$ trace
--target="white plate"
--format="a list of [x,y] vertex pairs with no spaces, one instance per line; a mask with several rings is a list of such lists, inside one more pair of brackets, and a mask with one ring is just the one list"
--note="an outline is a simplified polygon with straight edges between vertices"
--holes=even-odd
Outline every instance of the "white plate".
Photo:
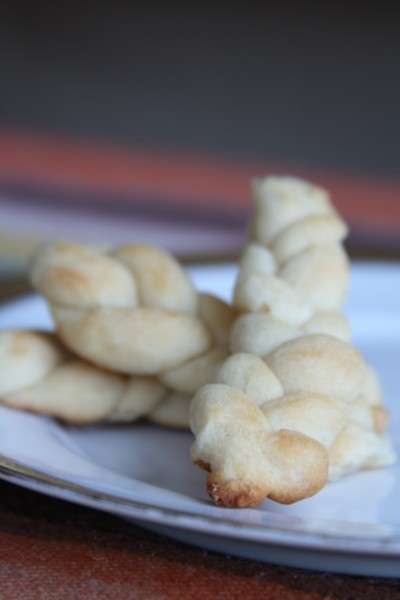
[[[175,538],[210,549],[265,561],[307,568],[383,576],[400,576],[400,469],[398,465],[388,469],[361,473],[328,486],[314,498],[287,507],[268,501],[259,509],[230,510],[213,507],[204,491],[204,474],[190,463],[188,454],[191,441],[190,433],[167,430],[144,424],[119,427],[106,426],[82,429],[62,426],[53,420],[0,407],[0,465],[1,477],[29,488],[68,500],[114,513]],[[400,308],[400,266],[370,264],[354,265],[348,313],[352,321],[356,343],[381,372],[386,400],[392,412],[391,433],[399,451],[400,408],[399,404]],[[0,328],[26,327],[49,328],[51,324],[44,302],[36,296],[29,296],[0,307]],[[197,267],[191,272],[199,288],[229,297],[235,270],[228,266]]]

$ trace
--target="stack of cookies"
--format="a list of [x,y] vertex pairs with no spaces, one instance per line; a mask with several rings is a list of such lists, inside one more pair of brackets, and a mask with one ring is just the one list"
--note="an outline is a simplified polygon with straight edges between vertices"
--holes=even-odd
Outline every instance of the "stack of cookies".
[[255,506],[267,498],[288,504],[315,494],[329,481],[362,469],[393,464],[394,454],[386,434],[387,417],[375,372],[351,344],[350,326],[342,311],[348,283],[348,260],[342,244],[348,229],[333,207],[325,190],[292,177],[269,177],[253,183],[254,212],[240,263],[231,305],[211,295],[198,293],[183,268],[170,254],[150,246],[132,245],[111,249],[59,243],[42,247],[32,261],[31,281],[47,301],[54,323],[54,334],[24,331],[0,333],[0,399],[6,405],[51,415],[71,423],[130,422],[143,418],[165,426],[191,427],[195,438],[192,450],[193,461],[208,472],[207,490],[218,505],[234,507]]
[[46,299],[54,322],[54,334],[22,331],[0,333],[0,397],[5,404],[54,416],[71,423],[88,424],[101,421],[114,422],[128,422],[143,418],[171,427],[188,427],[190,399],[200,386],[214,380],[219,367],[228,354],[229,332],[237,311],[214,296],[197,293],[190,279],[178,262],[167,253],[151,246],[131,245],[110,250],[62,243],[42,247],[32,261],[31,280],[34,286]]

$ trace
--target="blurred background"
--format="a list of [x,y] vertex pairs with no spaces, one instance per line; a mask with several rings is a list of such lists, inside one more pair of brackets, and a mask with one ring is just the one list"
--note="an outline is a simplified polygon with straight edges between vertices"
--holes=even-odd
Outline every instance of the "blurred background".
[[250,207],[249,182],[252,176],[276,172],[298,174],[330,187],[336,205],[352,223],[350,249],[354,256],[400,256],[400,118],[400,43],[397,14],[365,4],[277,2],[256,6],[222,8],[212,3],[135,3],[116,0],[111,3],[2,2],[0,9],[0,269],[8,275],[23,271],[27,256],[38,240],[60,238],[105,242],[145,240],[163,245],[182,256],[202,259],[234,256],[240,248]]

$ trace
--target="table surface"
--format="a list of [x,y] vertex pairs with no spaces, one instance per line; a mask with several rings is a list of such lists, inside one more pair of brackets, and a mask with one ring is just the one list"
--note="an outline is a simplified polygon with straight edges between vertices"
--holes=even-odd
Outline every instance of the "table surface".
[[393,599],[400,598],[400,585],[398,581],[335,575],[302,571],[290,568],[278,567],[216,554],[193,548],[146,531],[112,516],[50,498],[1,482],[0,491],[0,599],[5,600],[66,600],[80,598],[90,600],[99,598],[152,600],[225,598],[318,600]]

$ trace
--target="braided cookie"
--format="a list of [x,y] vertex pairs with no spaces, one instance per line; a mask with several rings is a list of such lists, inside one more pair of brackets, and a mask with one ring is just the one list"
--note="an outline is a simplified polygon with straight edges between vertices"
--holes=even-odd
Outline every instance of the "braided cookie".
[[215,384],[206,385],[197,392],[191,405],[191,427],[196,439],[192,449],[192,459],[201,467],[208,471],[208,493],[218,505],[233,507],[256,506],[267,497],[282,503],[291,503],[315,494],[324,486],[328,479],[333,480],[357,470],[378,467],[394,463],[394,454],[384,432],[386,424],[386,411],[381,405],[379,388],[373,373],[356,350],[347,343],[325,335],[310,335],[286,342],[269,354],[264,360],[252,354],[240,353],[230,356],[221,367]]
[[53,334],[25,331],[2,331],[0,335],[0,401],[11,407],[56,417],[66,422],[80,425],[101,422],[123,423],[131,422],[144,417],[152,421],[176,427],[186,427],[188,422],[189,402],[188,397],[180,397],[164,387],[155,376],[126,376],[101,369],[73,356],[63,348]]
[[325,190],[291,177],[270,177],[253,182],[253,190],[255,209],[249,232],[250,239],[241,257],[239,274],[234,291],[234,305],[242,314],[233,326],[231,337],[231,348],[233,352],[248,352],[263,356],[284,342],[305,334],[320,333],[329,334],[346,341],[351,337],[347,320],[340,312],[346,294],[348,275],[347,257],[341,244],[347,233],[347,227],[334,210]]
[[215,348],[227,344],[228,333],[235,314],[227,304],[209,295],[198,295],[186,273],[172,256],[154,247],[142,245],[123,246],[109,252],[102,252],[96,248],[62,243],[45,245],[35,257],[32,265],[31,278],[33,285],[48,301],[58,335],[65,345],[77,355],[102,367],[130,375],[163,375],[177,392],[192,393],[196,386],[183,381],[186,377],[179,369],[184,365],[192,371],[199,371],[191,362],[201,358],[202,369],[209,369],[227,354]]
[[249,232],[250,240],[244,250],[234,291],[234,305],[240,313],[231,330],[230,349],[233,354],[220,369],[214,384],[201,388],[192,402],[191,426],[196,438],[192,453],[194,461],[209,471],[208,490],[215,502],[224,506],[254,506],[269,497],[280,502],[293,502],[316,493],[326,482],[357,470],[391,464],[395,456],[384,433],[387,415],[381,404],[379,386],[374,372],[348,343],[350,332],[347,320],[340,312],[346,293],[348,274],[347,258],[341,244],[347,232],[346,226],[334,210],[325,191],[303,181],[289,177],[271,177],[254,182],[255,210]]
[[200,386],[214,379],[217,371],[228,354],[229,331],[237,315],[236,310],[212,295],[197,293],[185,272],[172,256],[154,247],[142,245],[123,246],[112,251],[64,243],[43,246],[33,260],[31,274],[32,283],[47,299],[56,327],[57,334],[69,350],[97,366],[127,375],[156,376],[167,394],[149,415],[148,410],[141,414],[162,425],[181,427],[189,427],[189,404],[192,396]]
[[67,347],[78,355],[100,366],[128,374],[153,375],[174,367],[207,351],[211,345],[211,336],[197,315],[197,295],[189,279],[175,260],[167,254],[149,246],[124,246],[106,254],[95,248],[60,243],[44,246],[37,255],[32,266],[31,277],[34,287],[43,294],[48,301],[58,334]]

